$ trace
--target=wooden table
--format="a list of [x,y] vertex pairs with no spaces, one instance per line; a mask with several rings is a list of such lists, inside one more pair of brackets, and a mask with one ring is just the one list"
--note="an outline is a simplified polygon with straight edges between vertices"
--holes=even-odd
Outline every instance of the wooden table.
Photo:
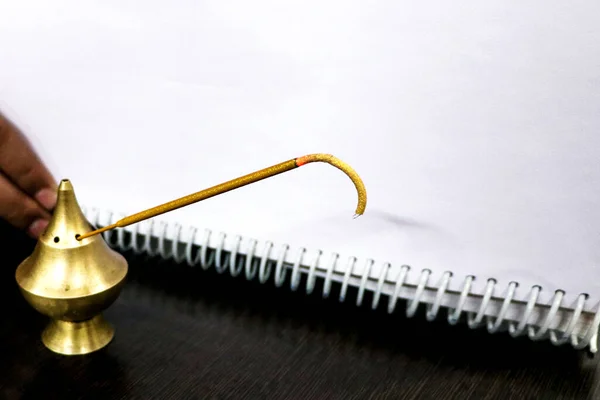
[[33,243],[4,225],[0,231],[3,259],[1,282],[4,304],[3,320],[0,326],[0,394],[7,399],[272,399],[521,399],[600,399],[596,361],[567,347],[556,348],[547,342],[535,343],[525,339],[513,339],[506,334],[491,335],[483,331],[470,331],[464,325],[453,327],[443,321],[427,323],[422,312],[414,319],[406,319],[400,313],[389,315],[352,304],[340,304],[334,296],[328,300],[268,284],[264,285],[195,268],[127,255],[130,262],[129,281],[121,298],[105,315],[117,328],[116,339],[105,349],[89,356],[68,358],[52,354],[43,347],[38,336],[46,320],[32,310],[20,297],[14,279],[14,271],[19,262],[32,251]]

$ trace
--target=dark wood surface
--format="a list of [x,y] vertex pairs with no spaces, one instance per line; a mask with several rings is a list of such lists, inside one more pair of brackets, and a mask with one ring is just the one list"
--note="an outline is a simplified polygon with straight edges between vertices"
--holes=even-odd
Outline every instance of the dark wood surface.
[[19,233],[2,227],[0,238],[3,256],[1,283],[4,305],[3,320],[0,326],[0,394],[7,399],[350,399],[599,399],[600,395],[597,373],[597,361],[566,347],[557,348],[548,343],[535,343],[525,339],[512,339],[506,334],[491,335],[483,331],[472,331],[463,326],[451,327],[445,321],[426,322],[422,313],[411,320],[401,314],[389,315],[352,304],[340,304],[334,296],[328,300],[268,284],[264,285],[180,265],[128,255],[131,270],[128,283],[122,296],[105,315],[117,330],[115,340],[104,350],[85,357],[64,357],[52,354],[41,345],[39,334],[46,321],[21,300],[14,281],[14,269],[31,250],[34,244]]

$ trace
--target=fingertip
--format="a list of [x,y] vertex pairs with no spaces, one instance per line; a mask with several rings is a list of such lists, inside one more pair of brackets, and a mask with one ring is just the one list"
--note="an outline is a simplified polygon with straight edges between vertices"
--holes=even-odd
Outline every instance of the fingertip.
[[28,230],[28,234],[35,239],[37,239],[43,234],[49,223],[49,221],[42,219],[37,219],[29,226]]
[[56,191],[52,190],[48,188],[44,188],[37,192],[35,196],[36,201],[49,211],[52,211],[56,205],[57,200],[57,196]]

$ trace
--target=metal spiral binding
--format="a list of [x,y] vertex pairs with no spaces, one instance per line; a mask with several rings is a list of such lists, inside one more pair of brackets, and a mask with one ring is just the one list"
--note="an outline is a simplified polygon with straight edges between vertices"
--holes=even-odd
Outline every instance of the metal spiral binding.
[[[126,231],[132,236],[127,241],[125,229],[104,232],[103,236],[110,246],[125,251],[170,259],[178,263],[186,262],[190,266],[199,266],[205,270],[213,266],[218,273],[226,272],[235,277],[244,272],[246,279],[251,280],[257,276],[261,283],[267,282],[272,275],[276,286],[280,287],[285,283],[287,270],[284,266],[290,247],[285,244],[280,246],[277,255],[273,255],[274,243],[266,241],[259,250],[259,242],[252,238],[246,251],[240,250],[243,237],[237,236],[232,250],[224,251],[227,234],[221,233],[213,252],[208,255],[212,231],[206,229],[200,243],[196,242],[198,228],[190,227],[190,239],[182,240],[183,225],[175,224],[175,236],[167,239],[168,224],[149,220],[149,231],[142,234],[139,223]],[[457,324],[462,314],[466,314],[468,326],[474,330],[484,325],[489,333],[496,333],[505,325],[513,338],[526,335],[532,340],[536,341],[548,338],[556,347],[569,342],[576,349],[583,349],[589,346],[592,353],[597,352],[597,334],[600,323],[600,308],[596,311],[593,321],[583,336],[578,336],[574,331],[588,298],[588,294],[579,294],[577,303],[564,332],[559,332],[549,327],[556,317],[565,293],[559,290],[554,294],[552,303],[541,327],[537,328],[528,324],[535,307],[537,299],[542,288],[538,286],[531,286],[525,311],[518,323],[505,320],[519,283],[511,282],[499,312],[495,317],[486,316],[486,312],[497,286],[496,280],[489,278],[477,312],[465,312],[463,308],[470,293],[474,276],[466,276],[456,308],[448,308],[447,322],[452,325]],[[426,319],[432,321],[438,317],[442,302],[453,275],[448,270],[442,277],[433,304],[427,304]],[[407,303],[405,312],[407,317],[413,317],[422,301],[422,297],[432,271],[423,268],[420,273],[415,295]],[[399,294],[412,267],[404,264],[392,280],[395,284],[394,293],[388,297],[387,312],[391,314],[395,311]],[[305,265],[306,248],[300,248],[291,269],[291,290],[298,290],[301,280],[301,266]],[[328,299],[333,279],[334,269],[339,260],[339,254],[333,253],[327,265],[321,296]],[[384,282],[389,281],[390,264],[386,262],[381,270],[373,296],[371,307],[375,309],[379,306]],[[368,281],[375,261],[367,258],[358,289],[356,305],[361,307]],[[117,221],[123,216],[109,213],[107,221],[101,221],[101,213],[96,209],[81,208],[92,225],[99,226]],[[309,264],[305,291],[310,295],[314,290],[317,277],[316,269],[323,252],[319,251]],[[351,256],[346,265],[338,301],[344,302],[352,273],[358,260]],[[157,238],[157,246],[151,246],[151,237]],[[193,245],[199,246],[199,251],[193,256]]]

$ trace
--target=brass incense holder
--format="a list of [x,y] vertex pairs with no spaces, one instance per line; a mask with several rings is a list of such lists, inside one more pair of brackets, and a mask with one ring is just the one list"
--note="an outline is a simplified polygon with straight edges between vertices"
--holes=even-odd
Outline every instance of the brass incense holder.
[[52,319],[42,334],[42,340],[46,347],[55,352],[66,355],[87,354],[105,347],[114,337],[114,329],[101,315],[118,297],[128,270],[127,262],[120,254],[110,249],[99,234],[110,229],[121,228],[194,203],[294,169],[313,162],[325,162],[344,172],[352,181],[357,189],[358,201],[355,216],[362,215],[366,207],[366,191],[362,180],[350,166],[331,155],[318,153],[306,155],[271,166],[121,219],[113,224],[93,230],[80,209],[71,183],[67,180],[60,181],[57,204],[48,227],[39,239],[33,253],[20,264],[16,272],[16,280],[26,301],[39,312]]
[[62,180],[58,189],[57,204],[51,220],[46,230],[39,239],[33,253],[20,264],[16,272],[16,280],[26,301],[39,312],[52,319],[41,335],[45,346],[54,352],[65,355],[74,355],[91,353],[104,347],[111,341],[114,335],[114,328],[102,317],[102,312],[110,306],[118,297],[128,270],[128,266],[125,258],[108,247],[100,234],[79,241],[77,236],[94,230],[84,216],[78,203],[71,183],[67,180]]

